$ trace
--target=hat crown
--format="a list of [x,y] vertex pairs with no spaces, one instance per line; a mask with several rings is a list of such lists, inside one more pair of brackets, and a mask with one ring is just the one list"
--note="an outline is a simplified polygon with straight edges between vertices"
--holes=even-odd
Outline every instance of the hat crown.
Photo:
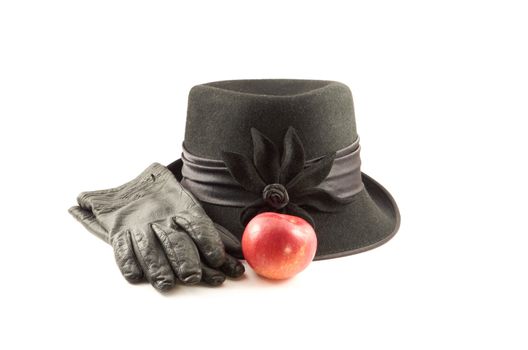
[[255,128],[268,137],[281,149],[284,135],[290,126],[295,128],[305,148],[306,159],[312,159],[339,150],[351,144],[357,139],[357,135],[352,96],[348,86],[335,81],[274,79],[272,80],[238,80],[211,82],[193,87],[189,94],[187,118],[184,143],[187,150],[194,155],[212,159],[221,159],[221,151],[229,151],[243,154],[252,158],[252,149],[251,128]]

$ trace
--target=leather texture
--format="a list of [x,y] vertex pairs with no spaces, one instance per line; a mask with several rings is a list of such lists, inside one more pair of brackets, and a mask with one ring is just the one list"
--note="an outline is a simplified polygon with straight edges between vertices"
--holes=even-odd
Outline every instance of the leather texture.
[[119,187],[104,190],[84,192],[78,196],[78,206],[71,207],[69,212],[91,232],[113,246],[116,261],[125,279],[133,284],[147,279],[157,290],[165,291],[173,287],[178,280],[185,284],[195,284],[201,281],[210,285],[218,285],[225,281],[226,275],[234,278],[240,277],[244,272],[244,267],[239,261],[226,252],[226,241],[228,252],[240,256],[240,242],[228,230],[212,222],[194,196],[181,185],[170,171],[163,165],[154,163],[133,180]]

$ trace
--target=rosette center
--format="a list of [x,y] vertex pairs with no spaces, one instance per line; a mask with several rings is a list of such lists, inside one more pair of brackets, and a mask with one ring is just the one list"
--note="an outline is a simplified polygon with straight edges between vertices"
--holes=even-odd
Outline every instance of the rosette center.
[[276,209],[280,209],[286,206],[289,202],[289,196],[287,190],[283,185],[278,183],[268,184],[263,190],[262,194],[265,202],[272,207]]

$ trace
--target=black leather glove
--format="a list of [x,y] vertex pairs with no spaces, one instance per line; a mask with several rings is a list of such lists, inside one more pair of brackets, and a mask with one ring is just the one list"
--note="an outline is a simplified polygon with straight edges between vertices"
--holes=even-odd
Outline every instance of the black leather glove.
[[158,290],[164,291],[173,287],[177,279],[186,284],[194,284],[202,281],[211,285],[221,284],[225,279],[225,275],[236,278],[244,274],[244,266],[236,259],[225,252],[223,240],[233,249],[240,248],[238,240],[224,228],[213,223],[193,195],[183,188],[171,172],[161,164],[154,163],[133,180],[121,186],[106,190],[83,192],[78,197],[78,206],[71,207],[69,212],[91,232],[112,245],[117,263],[124,277],[130,282],[134,283],[146,279]]

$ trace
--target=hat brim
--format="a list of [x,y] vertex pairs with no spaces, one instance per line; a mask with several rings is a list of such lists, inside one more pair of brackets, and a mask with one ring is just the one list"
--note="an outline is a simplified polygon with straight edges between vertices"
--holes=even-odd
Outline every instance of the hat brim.
[[[353,197],[353,201],[334,213],[321,212],[306,208],[314,220],[318,243],[315,260],[329,259],[358,253],[375,248],[389,241],[398,231],[400,223],[400,214],[396,203],[391,195],[383,186],[366,174],[362,173],[362,180],[364,184],[364,189]],[[236,207],[230,207],[201,202],[205,211],[213,221],[225,227],[238,238],[241,239],[244,229],[239,219],[242,208]],[[181,178],[181,161],[177,160],[178,166],[170,168],[179,180]],[[236,258],[244,258],[240,256]]]
[[[320,260],[340,257],[360,253],[380,246],[389,241],[399,230],[401,218],[398,207],[394,199],[387,189],[365,173],[362,173],[362,180],[365,187],[363,191],[357,194],[355,200],[336,213],[314,213],[316,225],[330,227],[330,232],[326,229],[318,228],[318,251],[314,260]],[[331,227],[333,222],[336,227],[333,231]]]

